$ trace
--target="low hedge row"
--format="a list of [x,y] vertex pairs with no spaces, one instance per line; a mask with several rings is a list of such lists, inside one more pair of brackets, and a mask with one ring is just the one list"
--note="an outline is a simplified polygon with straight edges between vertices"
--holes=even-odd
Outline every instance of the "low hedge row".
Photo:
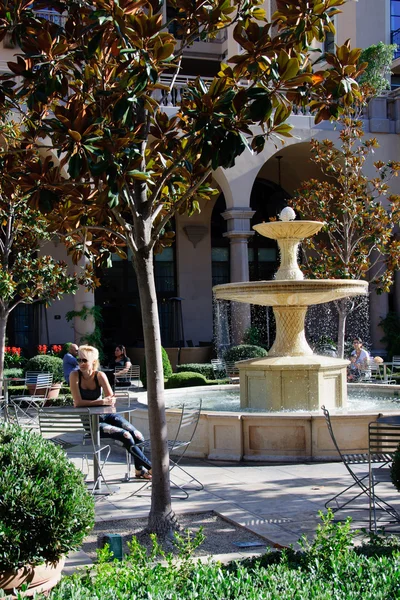
[[238,600],[349,600],[353,599],[374,600],[384,600],[400,598],[400,556],[398,539],[391,543],[384,538],[372,537],[368,544],[358,548],[353,546],[350,522],[331,524],[332,514],[317,532],[313,542],[301,541],[302,551],[287,550],[267,552],[264,556],[224,565],[218,562],[198,562],[193,557],[196,540],[181,537],[178,541],[179,556],[166,555],[158,546],[158,551],[163,562],[155,562],[156,548],[150,559],[145,549],[133,538],[130,547],[131,555],[122,561],[109,562],[112,557],[104,549],[100,554],[100,562],[85,573],[78,573],[65,579],[48,595],[48,600],[108,600],[113,597],[122,600],[150,598],[154,600]]
[[193,372],[182,372],[180,373],[176,373],[170,376],[168,380],[165,384],[165,389],[170,389],[187,387],[196,386],[204,386],[208,384],[207,380],[204,376],[199,373]]
[[205,378],[210,380],[215,378],[213,369],[211,363],[186,363],[188,364],[177,365],[177,373],[186,372],[190,372],[199,373],[205,377]]

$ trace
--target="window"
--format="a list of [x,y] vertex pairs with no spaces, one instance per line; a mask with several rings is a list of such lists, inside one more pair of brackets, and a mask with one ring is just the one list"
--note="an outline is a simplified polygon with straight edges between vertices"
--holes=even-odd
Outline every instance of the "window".
[[400,0],[391,0],[391,43],[397,45],[397,49],[395,52],[394,58],[400,58]]

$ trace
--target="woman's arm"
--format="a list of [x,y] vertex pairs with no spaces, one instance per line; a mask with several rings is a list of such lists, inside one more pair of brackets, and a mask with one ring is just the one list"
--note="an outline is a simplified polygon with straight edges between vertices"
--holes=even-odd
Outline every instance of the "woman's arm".
[[115,372],[115,377],[119,377],[127,373],[130,368],[132,365],[129,359],[128,359],[123,368]]
[[104,398],[103,399],[103,404],[110,405],[108,404],[115,405],[115,398],[114,394],[107,377],[105,373],[99,371],[97,374],[98,381],[103,391]]
[[70,387],[74,405],[75,407],[100,406],[108,405],[112,406],[115,402],[110,398],[101,398],[97,400],[85,400],[81,398],[79,387],[79,382],[78,373],[79,372],[75,371],[70,374]]

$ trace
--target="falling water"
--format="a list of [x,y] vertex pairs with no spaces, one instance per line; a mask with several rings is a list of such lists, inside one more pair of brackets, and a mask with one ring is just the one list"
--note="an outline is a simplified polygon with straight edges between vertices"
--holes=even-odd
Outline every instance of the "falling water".
[[218,358],[222,358],[227,348],[229,348],[231,344],[231,335],[230,320],[229,316],[230,312],[230,301],[221,300],[217,300],[214,298],[214,342]]

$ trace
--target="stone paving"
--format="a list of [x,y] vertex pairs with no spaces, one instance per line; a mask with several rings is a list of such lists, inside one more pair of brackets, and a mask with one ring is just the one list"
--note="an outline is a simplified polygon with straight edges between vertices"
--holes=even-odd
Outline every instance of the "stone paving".
[[[193,459],[185,459],[184,466],[206,486],[202,491],[191,490],[189,499],[173,499],[173,509],[176,514],[208,512],[212,510],[220,516],[252,531],[276,547],[295,545],[303,533],[311,538],[320,520],[318,512],[325,511],[325,502],[352,481],[342,463],[282,464],[232,463]],[[150,505],[149,490],[143,490],[143,495],[135,495],[143,481],[134,479],[128,482],[123,481],[125,470],[125,455],[121,448],[113,448],[112,459],[106,469],[106,477],[109,482],[121,486],[117,494],[96,498],[96,520],[110,521],[120,519],[148,517]],[[352,516],[354,529],[368,528],[369,519],[368,500],[364,495],[357,503],[358,509],[344,509],[335,514],[338,520],[344,520],[348,515]],[[392,484],[381,484],[380,495],[400,510],[400,496]],[[87,564],[91,562],[88,556],[82,553],[75,553],[67,559],[66,574],[80,564]],[[240,552],[227,558],[241,557]],[[178,482],[176,470],[173,477]]]

